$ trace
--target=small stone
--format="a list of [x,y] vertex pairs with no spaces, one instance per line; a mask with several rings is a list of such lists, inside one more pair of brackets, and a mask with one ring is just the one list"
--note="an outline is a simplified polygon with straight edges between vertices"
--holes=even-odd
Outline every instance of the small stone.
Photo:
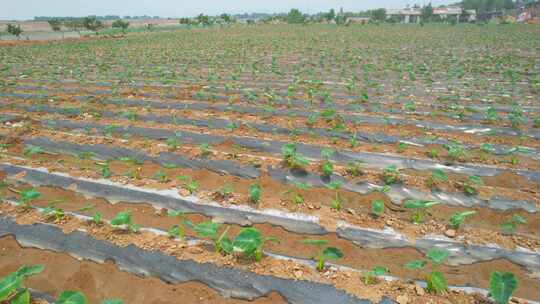
[[396,299],[396,301],[400,304],[407,304],[409,303],[409,299],[408,296],[404,295],[399,295]]
[[347,209],[347,212],[354,216],[358,215],[357,214],[355,210],[353,209],[349,209],[351,208]]
[[313,208],[314,210],[314,206],[310,204],[308,205],[308,209],[312,210]]
[[415,290],[417,295],[421,296],[425,295],[425,291],[424,288],[420,287],[422,286],[416,285],[415,286]]
[[301,270],[296,270],[298,271],[294,271],[294,274],[295,278],[300,279],[302,277],[303,273]]
[[444,234],[446,236],[450,238],[452,238],[456,237],[456,230],[452,229],[449,229],[445,231]]
[[388,226],[392,226],[393,224],[393,220],[392,219],[388,219],[386,222],[387,227]]

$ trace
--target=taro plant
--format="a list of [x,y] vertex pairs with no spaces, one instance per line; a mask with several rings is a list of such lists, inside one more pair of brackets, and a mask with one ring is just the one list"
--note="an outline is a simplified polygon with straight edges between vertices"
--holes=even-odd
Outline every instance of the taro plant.
[[[440,265],[446,261],[450,254],[450,252],[445,249],[439,248],[433,248],[428,251],[426,255],[427,259],[431,262],[431,271],[426,274],[427,289],[429,293],[438,294],[443,294],[447,291],[448,287],[446,279],[442,273],[437,270],[439,265]],[[406,268],[411,269],[423,269],[427,263],[423,260],[416,260],[410,262],[405,265]]]
[[394,184],[400,181],[400,178],[399,171],[396,166],[397,165],[391,165],[387,167],[383,170],[382,177],[383,182],[388,185]]
[[50,202],[47,207],[43,209],[43,214],[47,220],[55,221],[59,221],[60,220],[65,216],[65,211],[61,208],[57,207],[58,202]]
[[484,184],[482,179],[479,177],[475,175],[470,175],[472,176],[469,176],[467,181],[463,183],[463,188],[464,192],[468,195],[474,195],[478,194],[477,186],[481,186]]
[[451,142],[453,143],[445,144],[444,146],[447,150],[449,158],[454,161],[463,160],[467,157],[468,154],[463,146],[455,142]]
[[233,240],[231,240],[225,236],[223,237],[221,242],[222,250],[227,253],[245,258],[254,258],[257,262],[262,260],[263,254],[263,248],[266,243],[271,242],[279,242],[278,238],[272,237],[263,237],[261,233],[258,229],[254,228],[243,228],[237,235]]
[[234,188],[229,184],[225,184],[216,191],[215,191],[213,195],[215,199],[224,200],[232,197],[232,196],[234,192]]
[[449,221],[452,228],[456,230],[459,229],[459,228],[466,218],[467,218],[477,213],[475,212],[477,211],[465,211],[461,212],[457,212],[453,214],[452,215]]
[[289,168],[293,169],[298,168],[302,168],[308,165],[309,165],[309,161],[303,156],[299,153],[297,152],[297,148],[296,144],[292,143],[289,143],[282,146],[282,152],[284,160],[284,162]]
[[31,276],[41,273],[45,267],[42,265],[31,265],[29,266],[24,266],[20,267],[16,272],[11,273],[5,277],[0,279],[0,302],[4,303],[19,304],[23,304],[30,303],[30,291],[22,286],[24,282],[24,280]]
[[316,268],[320,271],[324,270],[325,266],[325,262],[329,260],[335,260],[339,259],[343,257],[343,253],[338,248],[332,247],[325,247],[328,243],[328,240],[309,239],[300,241],[304,244],[310,245],[316,247],[316,252],[313,258],[315,259],[316,263]]
[[74,291],[66,290],[68,291],[63,291],[59,296],[59,297],[55,303],[56,304],[87,304],[89,303],[87,298],[82,292]]
[[196,181],[194,180],[190,180],[192,181],[186,183],[183,185],[184,189],[188,191],[190,195],[191,195],[197,192],[199,188],[199,183]]
[[30,188],[32,189],[26,189],[21,191],[19,200],[17,202],[18,206],[24,209],[26,209],[30,208],[30,202],[34,200],[38,199],[41,197],[41,193],[34,188]]
[[375,266],[372,270],[368,271],[364,271],[362,275],[362,278],[365,285],[372,285],[377,283],[377,277],[385,275],[388,271],[389,270],[385,267],[381,266]]
[[426,185],[430,188],[435,188],[438,184],[448,182],[448,177],[446,173],[442,170],[440,169],[433,169],[430,176],[426,181]]
[[166,139],[166,144],[169,148],[169,149],[173,151],[178,149],[182,144],[182,142],[176,137],[170,137]]
[[176,224],[171,227],[168,231],[168,233],[169,237],[184,240],[185,236],[185,214],[181,211],[172,210],[168,210],[167,216],[179,219],[179,224]]
[[361,168],[361,162],[357,161],[355,162],[349,162],[346,167],[346,172],[353,177],[357,177],[363,174],[363,172]]
[[230,227],[228,227],[220,234],[218,234],[221,225],[217,223],[210,221],[206,221],[198,224],[194,224],[187,220],[183,222],[187,224],[185,225],[196,232],[199,237],[210,239],[213,243],[215,252],[220,253],[223,251],[222,242],[226,235]]
[[202,157],[206,157],[212,154],[211,147],[208,143],[204,143],[199,146],[200,152],[200,156]]
[[161,183],[166,183],[170,181],[171,180],[168,176],[165,171],[161,170],[159,170],[154,174],[154,178],[155,178]]
[[260,185],[256,184],[252,184],[249,188],[249,201],[252,203],[258,203],[260,200],[262,192],[262,189]]
[[502,233],[506,235],[510,235],[514,234],[517,229],[518,225],[522,225],[527,223],[526,219],[523,217],[517,214],[513,214],[511,218],[507,221],[501,224],[501,229]]
[[23,151],[23,154],[26,156],[31,156],[36,154],[40,154],[44,153],[44,149],[41,147],[32,145],[28,144],[30,145],[26,145]]
[[425,217],[431,207],[432,207],[439,204],[439,202],[434,201],[414,199],[410,199],[405,201],[404,208],[410,209],[414,211],[412,212],[411,217],[411,222],[417,224],[424,222]]
[[344,201],[339,192],[339,188],[340,189],[342,185],[340,182],[334,181],[326,185],[326,187],[335,191],[334,197],[331,202],[331,208],[338,211],[341,210],[342,205]]
[[321,171],[323,176],[331,176],[333,173],[333,165],[330,161],[329,159],[331,158],[334,153],[334,151],[330,149],[326,148],[324,148],[321,152],[321,157],[323,160],[320,166]]
[[493,271],[490,276],[489,289],[490,295],[494,300],[496,304],[508,304],[513,292],[518,288],[518,281],[513,273]]
[[130,231],[135,233],[139,231],[141,227],[133,222],[132,217],[131,211],[122,211],[124,212],[119,212],[110,222],[113,227],[118,227],[122,229]]
[[373,200],[371,203],[371,212],[375,217],[379,217],[383,215],[384,214],[385,206],[384,201],[380,200],[376,199],[378,200]]

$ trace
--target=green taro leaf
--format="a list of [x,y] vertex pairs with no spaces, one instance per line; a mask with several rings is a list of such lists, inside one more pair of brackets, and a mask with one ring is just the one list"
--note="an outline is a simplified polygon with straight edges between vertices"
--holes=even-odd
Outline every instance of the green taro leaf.
[[30,304],[30,293],[28,289],[24,289],[16,294],[11,300],[10,304]]
[[437,265],[442,263],[449,257],[450,253],[448,250],[440,248],[431,248],[427,253],[427,258]]
[[197,234],[203,237],[211,238],[215,238],[217,235],[219,224],[210,221],[206,221],[198,224],[193,227],[193,228]]
[[119,299],[107,299],[103,301],[102,304],[122,304],[124,303],[123,300]]
[[31,189],[27,189],[22,191],[21,194],[21,199],[25,201],[29,201],[37,199],[41,197],[41,193],[35,189],[33,188]]
[[58,299],[55,303],[56,304],[88,304],[88,301],[86,297],[83,293],[76,291],[65,291],[60,294],[60,295]]
[[6,300],[9,296],[19,288],[22,283],[23,279],[23,277],[18,276],[16,272],[10,274],[6,277],[1,280],[0,283],[0,301]]
[[388,268],[381,266],[375,266],[372,271],[375,276],[380,276],[384,275],[388,272]]
[[229,238],[224,236],[225,237],[221,238],[220,245],[222,250],[228,254],[233,254],[234,250],[233,243]]
[[325,259],[331,259],[335,260],[343,257],[343,253],[337,248],[331,247],[326,247],[323,252],[323,257],[324,255]]
[[18,269],[16,273],[18,277],[19,276],[23,278],[27,278],[27,277],[41,273],[44,269],[44,266],[42,265],[37,264],[37,265],[24,266]]
[[405,208],[410,209],[423,209],[431,207],[439,204],[439,202],[423,200],[407,200],[404,205]]
[[111,220],[111,225],[115,226],[124,225],[129,225],[127,224],[131,223],[131,212],[127,211],[123,212],[119,212],[116,216],[116,217]]
[[254,228],[243,228],[239,233],[234,240],[233,244],[233,248],[234,252],[240,252],[247,256],[251,256],[262,244],[262,236],[259,230]]
[[411,270],[418,269],[422,269],[426,264],[426,262],[422,260],[416,260],[409,262],[405,264],[405,267],[408,269],[413,269]]
[[518,282],[514,274],[507,272],[503,273],[496,271],[491,273],[490,280],[489,289],[491,296],[495,301],[496,304],[507,304],[514,291],[515,291],[518,285]]
[[381,216],[384,212],[384,202],[381,200],[375,200],[373,201],[372,202],[372,213],[376,215],[377,216]]
[[439,181],[444,182],[448,181],[448,177],[447,175],[443,170],[439,169],[435,169],[433,170],[432,171],[432,175],[434,179]]
[[427,290],[432,293],[437,294],[444,294],[447,289],[447,282],[444,276],[441,272],[436,271],[432,271],[434,272],[429,273],[427,279]]
[[450,220],[451,226],[457,229],[466,218],[467,217],[474,215],[476,212],[477,211],[466,211],[462,212],[455,213],[451,216]]
[[518,224],[526,224],[527,222],[525,218],[517,214],[514,214],[512,217],[512,221]]

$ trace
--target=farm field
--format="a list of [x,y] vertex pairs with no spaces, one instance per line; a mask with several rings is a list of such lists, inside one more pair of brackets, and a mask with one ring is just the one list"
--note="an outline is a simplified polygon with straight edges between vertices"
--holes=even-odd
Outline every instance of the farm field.
[[540,303],[540,26],[531,25],[443,25],[409,26],[259,25],[187,29],[168,32],[128,34],[124,37],[0,46],[0,142],[1,146],[0,279],[26,265],[44,265],[44,269],[21,283],[31,291],[35,303],[53,303],[63,290],[81,291],[91,303],[115,303],[112,298],[128,303],[199,303],[508,303]]

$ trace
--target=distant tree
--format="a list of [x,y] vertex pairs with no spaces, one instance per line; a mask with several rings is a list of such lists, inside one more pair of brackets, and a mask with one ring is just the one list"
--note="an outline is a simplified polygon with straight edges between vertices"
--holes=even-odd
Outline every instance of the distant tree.
[[20,25],[7,24],[7,31],[8,33],[17,37],[18,40],[23,31]]
[[376,21],[384,21],[386,17],[386,10],[383,8],[379,9],[376,9],[372,11],[371,12],[371,18]]
[[198,23],[201,25],[207,26],[211,24],[209,16],[205,15],[201,13],[201,14],[196,17]]
[[92,31],[96,33],[96,35],[98,35],[98,31],[104,27],[103,23],[94,16],[90,16],[84,18],[82,23],[84,27],[85,28],[90,31]]
[[287,22],[293,24],[301,24],[305,22],[305,16],[297,9],[291,9],[287,16]]
[[232,19],[233,18],[229,17],[231,16],[225,13],[224,13],[220,15],[220,18],[226,23],[231,23]]
[[49,19],[47,21],[49,25],[53,31],[57,32],[61,31],[62,21],[59,19]]
[[78,32],[80,36],[80,32],[83,27],[84,28],[83,24],[81,19],[72,19],[64,21],[64,24],[68,30],[73,32]]
[[191,20],[188,18],[180,18],[179,21],[180,24],[184,24],[187,25],[191,24]]
[[336,16],[335,10],[331,8],[329,12],[325,14],[325,18],[328,22],[329,21],[335,20]]
[[119,20],[115,20],[112,24],[112,27],[115,28],[121,28],[123,33],[125,33],[127,28],[129,27],[130,23],[127,21],[123,21],[125,20],[117,19]]
[[431,21],[433,18],[433,8],[430,2],[428,5],[423,7],[422,9],[421,16],[422,21],[427,22]]

